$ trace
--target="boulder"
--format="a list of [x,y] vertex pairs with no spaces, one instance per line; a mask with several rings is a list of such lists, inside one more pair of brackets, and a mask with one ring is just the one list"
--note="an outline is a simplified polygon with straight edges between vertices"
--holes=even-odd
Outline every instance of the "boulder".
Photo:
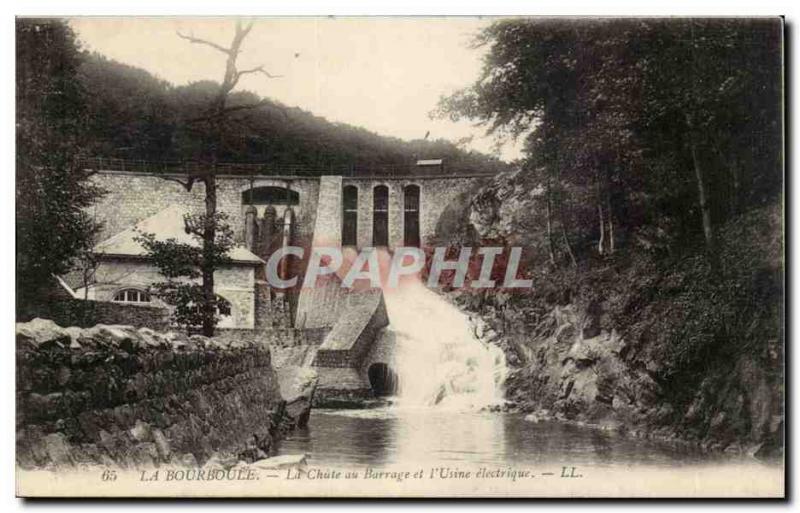
[[69,334],[71,341],[69,345],[70,349],[81,349],[81,345],[78,340],[81,336],[83,332],[83,329],[78,327],[68,327],[64,330]]
[[307,456],[304,454],[297,454],[293,455],[284,455],[258,460],[250,465],[258,469],[271,470],[300,467],[303,467],[307,465]]
[[195,334],[197,335],[190,335],[189,340],[190,344],[197,348],[202,348],[213,347],[213,345],[210,338],[201,335]]
[[314,394],[318,381],[318,375],[311,367],[287,366],[276,371],[281,395],[286,402],[286,412],[294,421],[296,427],[303,427],[307,424],[310,414]]
[[74,465],[74,460],[65,436],[60,433],[54,433],[44,437],[42,440],[45,450],[50,461],[57,466],[70,466]]
[[171,450],[170,445],[166,437],[160,429],[153,429],[152,432],[153,439],[159,455],[162,461],[169,461],[171,456]]
[[149,442],[153,439],[152,430],[150,425],[140,420],[137,420],[133,428],[130,429],[130,433],[133,438],[139,442]]
[[235,456],[215,453],[204,463],[203,468],[212,469],[229,469],[239,464],[239,460]]
[[69,347],[72,340],[69,332],[51,320],[47,319],[36,318],[29,322],[16,324],[16,339],[18,348],[40,349],[45,350],[59,348]]
[[169,341],[165,336],[147,327],[138,329],[139,337],[144,345],[153,348],[165,348],[169,347]]
[[190,453],[186,453],[177,458],[178,465],[191,468],[195,468],[199,466],[196,459],[194,455]]
[[87,343],[93,347],[116,348],[120,348],[130,353],[137,351],[142,346],[142,340],[139,334],[132,326],[120,325],[109,325],[99,324],[91,328],[86,329],[78,340],[79,343],[83,344]]

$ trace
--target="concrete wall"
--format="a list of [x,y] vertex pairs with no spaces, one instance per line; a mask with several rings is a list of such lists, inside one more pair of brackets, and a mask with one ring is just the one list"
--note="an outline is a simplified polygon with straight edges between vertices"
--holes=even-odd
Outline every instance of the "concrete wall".
[[314,365],[322,367],[350,367],[357,368],[371,345],[376,340],[381,329],[389,324],[383,296],[380,290],[367,291],[369,292],[350,293],[343,307],[339,318],[325,338],[317,353]]

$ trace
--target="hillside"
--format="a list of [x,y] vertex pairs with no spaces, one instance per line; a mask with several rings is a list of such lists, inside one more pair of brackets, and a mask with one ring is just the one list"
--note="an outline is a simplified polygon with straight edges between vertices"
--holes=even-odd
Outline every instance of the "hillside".
[[[344,167],[405,166],[420,158],[444,158],[448,169],[464,171],[502,170],[508,166],[496,159],[476,152],[465,152],[446,140],[427,141],[423,140],[407,141],[379,135],[361,128],[341,123],[333,123],[306,111],[266,99],[262,108],[238,112],[226,129],[222,160],[229,162],[256,162],[279,166],[294,166],[315,168],[321,170]],[[192,131],[191,120],[202,115],[217,87],[217,83],[206,81],[177,86],[161,80],[144,70],[114,61],[95,53],[85,53],[77,74],[87,99],[87,121],[90,127],[94,156],[144,160],[196,160],[200,152],[200,137]],[[263,99],[247,91],[232,93],[231,105],[251,104]]]
[[552,419],[575,422],[640,436],[689,442],[706,449],[744,452],[768,459],[781,453],[783,418],[783,233],[780,201],[747,210],[720,227],[715,257],[708,256],[701,240],[665,255],[655,246],[630,247],[603,258],[579,253],[577,268],[549,266],[536,229],[541,213],[531,207],[531,198],[539,197],[518,173],[500,175],[489,185],[477,191],[460,205],[450,205],[453,216],[471,220],[471,229],[460,245],[477,245],[483,241],[506,240],[534,251],[525,272],[534,282],[530,292],[449,292],[449,297],[477,320],[476,329],[485,342],[501,346],[512,369],[505,386],[508,401],[536,422]]

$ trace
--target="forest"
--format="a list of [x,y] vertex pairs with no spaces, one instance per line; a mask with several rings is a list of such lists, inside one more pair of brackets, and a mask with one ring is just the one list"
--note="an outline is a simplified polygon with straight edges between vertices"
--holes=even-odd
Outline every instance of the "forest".
[[[339,170],[343,167],[368,168],[383,166],[408,166],[419,158],[443,158],[450,168],[465,171],[505,169],[504,163],[484,154],[464,151],[445,139],[409,141],[378,135],[363,128],[332,122],[296,107],[289,107],[246,91],[233,91],[228,101],[232,108],[243,107],[226,120],[225,138],[219,157],[221,162],[246,163],[264,163],[276,167],[301,167],[318,169],[321,174],[327,169]],[[86,114],[95,156],[154,161],[202,160],[201,138],[195,133],[192,121],[200,116],[218,90],[219,84],[211,80],[176,86],[155,77],[146,71],[111,60],[95,53],[83,53],[76,77],[84,91],[92,92],[86,96]],[[193,50],[187,43],[187,52]]]
[[784,217],[783,20],[727,18],[596,19],[536,18],[498,21],[477,35],[474,44],[487,50],[482,74],[473,84],[442,99],[435,114],[455,120],[467,118],[484,124],[489,132],[525,138],[527,151],[519,169],[499,175],[493,182],[450,208],[448,226],[470,228],[441,230],[441,240],[457,246],[499,244],[527,247],[527,276],[533,279],[532,293],[454,294],[462,307],[484,319],[500,337],[515,371],[509,379],[509,395],[526,409],[589,422],[615,421],[663,436],[693,440],[712,447],[780,447],[783,387]]

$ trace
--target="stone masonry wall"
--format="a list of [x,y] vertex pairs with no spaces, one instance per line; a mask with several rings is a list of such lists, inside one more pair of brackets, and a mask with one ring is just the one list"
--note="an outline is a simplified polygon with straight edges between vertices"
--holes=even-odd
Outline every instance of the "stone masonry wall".
[[435,178],[416,177],[416,178],[400,178],[388,180],[347,178],[343,179],[343,185],[355,185],[358,189],[358,217],[357,240],[359,248],[373,246],[372,238],[373,216],[373,188],[379,185],[386,185],[389,190],[389,242],[392,247],[404,246],[404,187],[414,184],[420,186],[420,239],[424,245],[433,237],[437,223],[443,212],[452,199],[475,186],[476,181],[487,179],[470,177],[461,178],[457,177]]
[[51,319],[60,324],[88,327],[98,324],[125,324],[149,328],[155,330],[166,330],[169,326],[169,312],[166,308],[155,306],[128,304],[67,298],[51,298],[28,311],[18,313],[18,320],[27,321],[37,317]]
[[[138,222],[174,204],[184,205],[188,210],[199,212],[203,210],[205,191],[202,183],[195,184],[191,192],[187,192],[182,185],[150,173],[115,171],[101,171],[93,176],[93,182],[107,192],[89,211],[104,224],[98,242],[129,228]],[[300,200],[297,223],[298,241],[308,243],[313,232],[319,183],[316,178],[287,181],[282,179],[253,178],[252,187],[271,186],[290,187],[299,193]],[[218,210],[228,215],[228,221],[233,229],[237,242],[244,243],[244,207],[242,203],[242,193],[251,187],[250,177],[237,177],[219,176],[217,183]]]
[[97,464],[116,465],[127,468],[167,464],[200,465],[214,455],[228,455],[239,460],[252,461],[266,456],[274,438],[292,427],[293,420],[287,417],[268,349],[262,345],[241,339],[231,341],[172,333],[163,334],[147,329],[99,325],[88,329],[62,328],[47,320],[37,319],[17,326],[16,358],[17,362],[17,463],[24,468],[46,468]]

